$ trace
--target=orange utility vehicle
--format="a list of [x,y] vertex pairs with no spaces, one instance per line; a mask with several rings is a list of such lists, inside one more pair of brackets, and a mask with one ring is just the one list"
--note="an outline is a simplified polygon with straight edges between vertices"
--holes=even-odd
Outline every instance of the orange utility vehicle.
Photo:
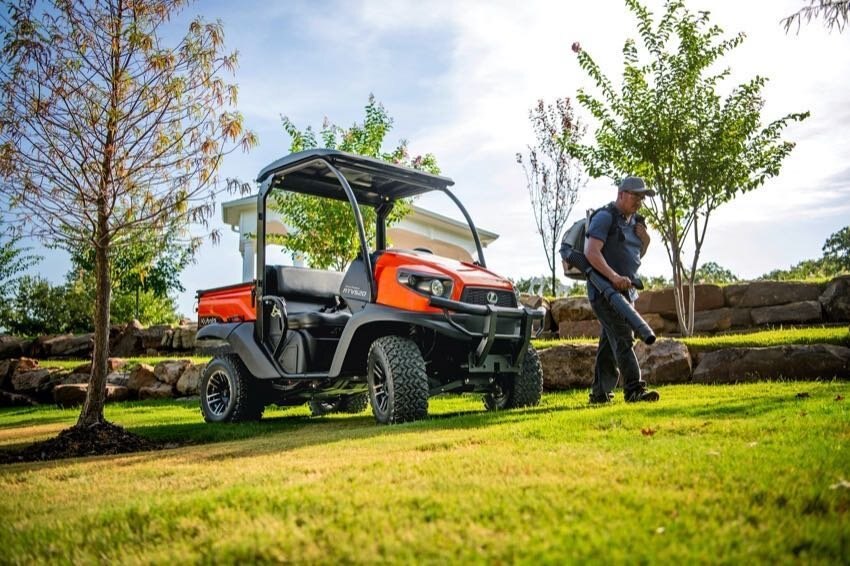
[[[321,148],[288,155],[260,171],[257,207],[257,280],[198,292],[198,343],[216,353],[203,374],[200,388],[202,413],[208,422],[228,422],[260,419],[266,404],[293,405],[309,402],[315,415],[334,411],[361,412],[370,401],[376,421],[385,424],[415,420],[427,416],[429,397],[443,393],[482,392],[487,410],[537,405],[542,391],[542,371],[538,356],[529,344],[533,322],[542,318],[542,312],[521,306],[511,282],[486,269],[481,243],[471,217],[449,188],[453,180],[364,157]],[[344,273],[265,264],[267,198],[275,189],[349,201],[360,242],[360,253]],[[472,264],[437,256],[426,250],[387,249],[386,219],[395,202],[432,191],[442,191],[457,204],[469,225],[480,258]],[[370,251],[359,206],[376,208],[375,251]]]

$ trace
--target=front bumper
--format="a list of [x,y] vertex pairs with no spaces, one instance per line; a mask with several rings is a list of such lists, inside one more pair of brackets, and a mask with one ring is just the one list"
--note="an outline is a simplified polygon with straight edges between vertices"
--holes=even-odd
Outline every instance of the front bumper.
[[479,340],[477,347],[470,354],[469,366],[471,371],[490,371],[492,365],[487,361],[492,348],[498,339],[512,342],[513,370],[519,370],[531,339],[531,332],[534,321],[543,319],[544,315],[543,311],[526,307],[513,308],[465,303],[433,296],[428,300],[431,306],[442,309],[446,322],[457,331],[469,338]]

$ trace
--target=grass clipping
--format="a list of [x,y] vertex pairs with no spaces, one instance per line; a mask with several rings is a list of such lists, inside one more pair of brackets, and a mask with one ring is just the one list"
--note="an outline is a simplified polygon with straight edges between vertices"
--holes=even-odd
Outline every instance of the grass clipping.
[[85,427],[76,426],[63,430],[57,437],[33,444],[19,451],[0,451],[0,464],[24,462],[42,461],[91,456],[110,455],[160,449],[164,446],[129,432],[122,427],[108,422],[104,422]]

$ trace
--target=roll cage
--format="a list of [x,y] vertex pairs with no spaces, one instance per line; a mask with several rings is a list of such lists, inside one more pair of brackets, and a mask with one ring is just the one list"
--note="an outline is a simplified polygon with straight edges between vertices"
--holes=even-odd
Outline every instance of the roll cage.
[[[483,250],[477,230],[471,217],[461,202],[448,188],[455,183],[449,178],[407,168],[371,158],[330,149],[311,149],[286,156],[265,167],[257,177],[260,187],[257,204],[257,297],[265,296],[266,203],[269,193],[275,189],[350,202],[356,222],[362,257],[365,264],[373,302],[376,295],[374,272],[362,216],[358,205],[373,206],[376,210],[376,251],[386,250],[386,219],[397,200],[435,191],[443,192],[458,206],[469,226],[475,243],[478,256],[477,264],[486,268]],[[257,300],[256,336],[264,336],[264,301]]]

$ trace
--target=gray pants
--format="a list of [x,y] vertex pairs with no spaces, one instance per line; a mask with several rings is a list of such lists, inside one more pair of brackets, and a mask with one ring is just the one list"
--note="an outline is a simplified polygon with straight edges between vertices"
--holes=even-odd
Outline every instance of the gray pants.
[[593,383],[591,389],[591,396],[597,399],[603,399],[616,387],[619,374],[623,379],[623,388],[627,399],[631,393],[645,389],[647,383],[642,380],[639,365],[633,349],[634,333],[622,316],[615,311],[604,297],[598,295],[590,304],[602,327],[602,331],[597,352]]

